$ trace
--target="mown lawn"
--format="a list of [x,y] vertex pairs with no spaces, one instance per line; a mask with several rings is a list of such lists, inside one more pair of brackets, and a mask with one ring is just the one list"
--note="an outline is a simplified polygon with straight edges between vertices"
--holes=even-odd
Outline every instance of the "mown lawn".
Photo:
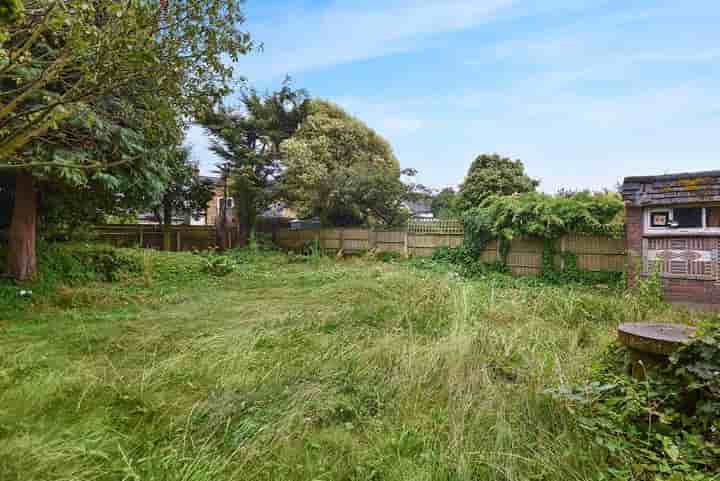
[[[501,277],[472,281],[402,263],[325,259],[298,260],[281,254],[242,254],[238,271],[218,279],[199,272],[201,257],[188,254],[144,254],[144,272],[116,282],[59,287],[4,306],[0,314],[0,480],[474,480],[601,480],[610,459],[576,424],[571,413],[544,394],[545,389],[586,379],[594,361],[613,339],[617,322],[645,318],[649,309],[634,297],[610,290],[532,285]],[[662,309],[653,316],[681,321],[689,313]]]

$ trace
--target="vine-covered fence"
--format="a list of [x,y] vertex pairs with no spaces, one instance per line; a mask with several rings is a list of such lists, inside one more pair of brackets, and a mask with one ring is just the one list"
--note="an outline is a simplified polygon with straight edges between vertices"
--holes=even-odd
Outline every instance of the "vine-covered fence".
[[[311,242],[317,242],[320,248],[326,251],[335,252],[341,250],[346,253],[355,253],[373,250],[380,252],[395,252],[408,256],[430,256],[439,247],[456,247],[463,244],[464,237],[462,231],[453,226],[443,226],[434,231],[428,222],[419,229],[414,228],[412,224],[405,230],[380,230],[349,228],[342,229],[284,230],[278,231],[276,241],[279,246],[286,249],[299,249]],[[623,272],[626,265],[625,240],[599,236],[567,235],[556,241],[554,263],[561,268],[571,257],[579,269],[594,271]],[[507,258],[507,266],[515,275],[539,275],[542,271],[546,244],[542,239],[518,238],[510,242]],[[481,259],[489,264],[501,260],[500,246],[497,241],[491,241],[486,245]]]
[[[386,230],[362,228],[338,228],[295,230],[275,226],[272,230],[272,238],[280,248],[298,251],[310,243],[317,243],[322,250],[332,253],[341,251],[350,255],[367,251],[394,252],[404,256],[431,256],[436,249],[443,247],[457,247],[463,245],[464,237],[461,224],[456,221],[437,221],[413,220],[403,229]],[[109,225],[96,227],[95,232],[100,240],[122,246],[137,246],[166,250],[205,250],[219,246],[221,241],[215,226],[172,226],[165,228],[154,225]],[[624,272],[626,265],[625,240],[601,236],[566,235],[554,242],[554,264],[560,268],[570,257],[579,269],[595,271]],[[539,275],[542,271],[546,242],[540,239],[518,238],[510,242],[506,265],[515,275]],[[483,262],[492,263],[501,260],[500,244],[496,241],[490,241],[484,248],[482,258]],[[228,247],[240,247],[243,241],[238,230],[229,230],[225,242]]]

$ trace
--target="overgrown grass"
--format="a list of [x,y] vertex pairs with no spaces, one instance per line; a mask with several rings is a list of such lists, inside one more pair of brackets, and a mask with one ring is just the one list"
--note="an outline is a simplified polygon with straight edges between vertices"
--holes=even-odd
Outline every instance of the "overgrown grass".
[[585,380],[594,361],[612,340],[617,322],[645,319],[689,320],[691,314],[617,292],[519,283],[501,275],[468,282],[446,273],[420,270],[407,264],[288,256],[277,253],[235,253],[235,271],[220,279],[204,273],[200,255],[122,251],[138,260],[140,267],[109,284],[96,279],[79,282],[53,281],[28,298],[18,298],[19,287],[5,285],[0,307],[0,480],[393,480],[601,480],[607,471],[608,454],[582,431],[571,414],[543,393],[546,389]]

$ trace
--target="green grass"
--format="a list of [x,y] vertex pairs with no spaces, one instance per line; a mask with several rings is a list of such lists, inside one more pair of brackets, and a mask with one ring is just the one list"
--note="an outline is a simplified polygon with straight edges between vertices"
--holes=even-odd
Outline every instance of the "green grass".
[[570,412],[543,393],[546,389],[585,380],[596,357],[611,343],[617,323],[647,318],[687,320],[691,313],[653,306],[627,294],[572,287],[554,287],[497,277],[468,282],[446,273],[419,270],[407,264],[313,258],[308,263],[282,254],[239,254],[239,270],[221,279],[202,274],[201,257],[189,254],[134,253],[142,257],[143,271],[111,284],[94,282],[47,286],[29,300],[15,300],[17,287],[4,286],[0,305],[0,480],[35,480],[568,480],[600,479],[608,466],[608,456],[578,428]]

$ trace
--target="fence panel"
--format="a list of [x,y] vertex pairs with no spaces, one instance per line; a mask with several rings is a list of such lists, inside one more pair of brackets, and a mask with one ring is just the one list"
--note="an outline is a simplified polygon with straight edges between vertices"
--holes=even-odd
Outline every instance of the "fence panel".
[[542,256],[544,249],[544,241],[539,239],[519,238],[511,241],[507,261],[508,267],[513,274],[522,276],[529,275],[540,275],[542,268]]
[[576,255],[578,267],[585,270],[596,271],[604,271],[623,272],[626,268],[627,258],[624,238],[619,239],[597,236],[567,235],[561,240],[562,250],[572,253]]
[[408,233],[408,249],[410,255],[421,256],[431,256],[436,249],[442,247],[457,247],[463,244],[463,236],[459,235],[424,234],[412,234]]
[[408,221],[407,229],[409,233],[424,234],[454,234],[459,235],[463,234],[463,227],[461,221],[457,219],[412,219]]
[[389,252],[404,253],[405,247],[406,231],[374,231],[374,248],[379,252]]
[[[275,230],[274,235],[277,245],[282,248],[292,250],[300,249],[309,242],[318,241],[322,249],[352,253],[373,249],[379,252],[395,252],[412,256],[430,256],[439,247],[457,247],[463,244],[462,230],[458,221],[442,221],[414,220],[409,223],[407,230],[376,230],[357,228],[339,228],[292,230],[285,228]],[[94,231],[100,240],[118,246],[139,246],[147,248],[177,250],[205,250],[217,246],[217,234],[214,226],[171,226],[166,228],[156,225],[104,225],[95,227]],[[579,268],[586,270],[623,272],[627,267],[624,239],[615,239],[597,236],[567,235],[556,244],[557,253],[567,252],[575,254]],[[521,238],[511,241],[507,261],[510,271],[516,275],[537,275],[541,273],[544,242],[538,239]],[[482,262],[492,263],[499,259],[498,241],[490,241],[482,252]],[[241,237],[237,229],[229,231],[230,243],[237,246]],[[558,255],[555,260],[557,267],[561,266],[562,256]]]

